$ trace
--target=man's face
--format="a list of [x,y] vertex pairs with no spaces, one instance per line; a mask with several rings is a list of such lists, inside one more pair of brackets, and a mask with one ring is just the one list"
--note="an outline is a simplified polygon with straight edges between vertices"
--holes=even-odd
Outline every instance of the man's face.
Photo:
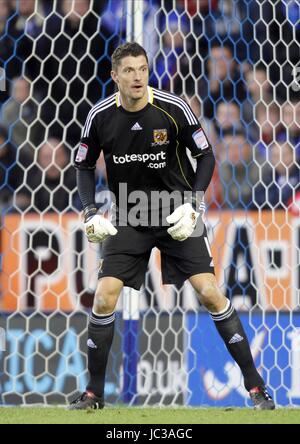
[[13,85],[13,96],[15,100],[19,103],[23,103],[28,98],[30,93],[29,88],[29,83],[24,79],[16,79]]
[[82,17],[89,11],[90,5],[90,0],[63,0],[62,3],[62,7],[63,13],[71,22],[75,23],[79,22],[81,17]]
[[296,105],[288,103],[286,103],[283,107],[283,122],[288,129],[289,127],[289,132],[291,136],[298,135],[300,131],[300,103],[296,104]]
[[19,5],[19,10],[20,14],[28,17],[34,13],[35,7],[35,0],[20,0]]
[[67,156],[64,150],[62,145],[60,145],[60,141],[55,139],[51,139],[47,142],[40,148],[38,156],[38,162],[42,170],[45,170],[47,178],[54,179],[60,176],[62,170],[67,163]]
[[136,57],[130,56],[124,57],[121,61],[116,70],[111,73],[113,80],[117,83],[120,93],[129,99],[134,100],[139,100],[147,94],[147,89],[149,77],[149,71],[147,62],[146,58],[142,55]]
[[292,147],[287,143],[283,145],[281,145],[273,144],[271,148],[271,163],[276,169],[279,174],[285,174],[288,168],[293,164],[294,160],[294,153]]
[[224,136],[224,141],[227,157],[226,155],[226,159],[232,166],[244,165],[250,160],[251,156],[251,149],[244,136],[240,135],[233,136],[229,135]]
[[209,74],[210,79],[223,80],[229,76],[234,66],[233,58],[231,53],[228,48],[224,48],[214,47],[211,51],[211,56],[208,62]]
[[225,129],[235,125],[239,123],[240,119],[240,112],[238,106],[232,103],[220,103],[217,109],[217,116],[218,122],[220,127]]
[[5,21],[9,14],[9,6],[6,0],[0,0],[0,22],[4,22]]
[[255,72],[251,71],[248,72],[246,76],[247,84],[248,84],[248,88],[251,94],[256,97],[262,95],[262,99],[263,97],[263,92],[268,93],[270,88],[270,85],[267,79],[267,75],[266,74],[263,70],[259,69],[258,68]]

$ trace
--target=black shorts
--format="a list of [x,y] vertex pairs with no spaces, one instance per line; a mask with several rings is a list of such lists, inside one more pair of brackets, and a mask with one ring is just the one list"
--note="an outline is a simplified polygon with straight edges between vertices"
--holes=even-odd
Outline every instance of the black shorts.
[[214,273],[213,261],[211,256],[205,227],[202,236],[189,238],[184,241],[176,241],[167,232],[167,227],[158,227],[134,228],[130,226],[118,227],[118,232],[115,236],[111,236],[103,243],[102,260],[98,275],[99,279],[103,277],[115,277],[123,281],[124,285],[139,290],[144,281],[152,248],[157,247],[161,253],[161,258],[162,280],[163,284],[174,284],[178,287],[181,287],[185,280],[194,275],[200,273]]

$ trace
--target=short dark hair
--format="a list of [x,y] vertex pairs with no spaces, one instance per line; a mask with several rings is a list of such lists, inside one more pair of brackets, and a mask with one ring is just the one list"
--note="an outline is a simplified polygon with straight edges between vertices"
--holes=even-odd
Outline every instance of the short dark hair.
[[115,71],[120,64],[121,60],[125,57],[130,56],[137,57],[141,55],[143,55],[146,59],[148,65],[148,59],[147,54],[143,47],[137,43],[135,42],[129,42],[124,44],[117,47],[114,51],[112,55],[111,62],[112,60],[112,69]]

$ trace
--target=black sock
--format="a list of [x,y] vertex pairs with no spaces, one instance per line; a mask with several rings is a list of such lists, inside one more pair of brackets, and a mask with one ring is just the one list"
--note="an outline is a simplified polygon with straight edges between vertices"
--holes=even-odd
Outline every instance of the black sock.
[[104,391],[106,367],[114,333],[114,327],[115,313],[108,315],[99,316],[92,313],[88,328],[88,339],[87,343],[88,349],[88,368],[90,375],[90,379],[87,385],[86,389],[99,397],[104,397]]
[[239,366],[242,372],[244,379],[244,384],[247,391],[257,386],[264,386],[264,382],[257,370],[255,366],[246,334],[239,318],[234,308],[229,301],[227,306],[221,313],[210,313],[218,331],[224,342],[229,352],[235,361]]

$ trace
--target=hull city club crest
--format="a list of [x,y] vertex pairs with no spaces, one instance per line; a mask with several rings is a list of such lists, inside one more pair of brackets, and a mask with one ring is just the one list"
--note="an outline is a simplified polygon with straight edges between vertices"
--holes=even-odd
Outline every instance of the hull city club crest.
[[162,144],[166,142],[167,140],[167,129],[154,129],[153,132],[153,136],[154,142],[158,144]]

